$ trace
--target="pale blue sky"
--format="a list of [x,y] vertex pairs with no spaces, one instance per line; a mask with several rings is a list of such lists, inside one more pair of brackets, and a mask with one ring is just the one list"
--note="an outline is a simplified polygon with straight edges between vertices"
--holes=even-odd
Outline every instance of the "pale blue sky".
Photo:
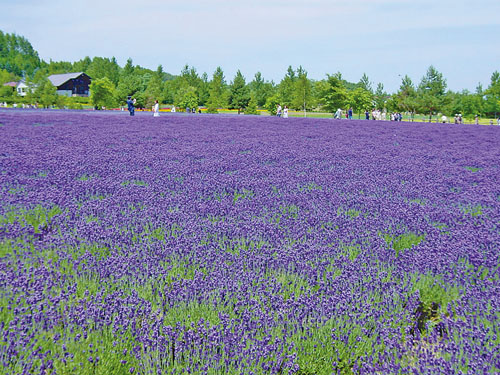
[[431,63],[447,78],[448,87],[453,90],[468,89],[473,91],[480,81],[487,88],[493,71],[500,70],[500,0],[307,0],[181,0],[177,1],[163,0],[0,0],[0,30],[25,36],[44,59],[75,61],[87,56],[116,57],[122,67],[129,56],[135,63],[154,70],[161,63],[166,71],[177,75],[185,64],[193,65],[200,74],[206,71],[210,77],[217,66],[221,66],[229,82],[239,68],[249,82],[259,70],[267,80],[280,81],[289,65],[296,67],[302,65],[312,79],[323,79],[325,74],[340,71],[347,80],[357,82],[365,71],[374,85],[381,81],[389,92],[397,90],[403,75],[408,74],[417,84]]

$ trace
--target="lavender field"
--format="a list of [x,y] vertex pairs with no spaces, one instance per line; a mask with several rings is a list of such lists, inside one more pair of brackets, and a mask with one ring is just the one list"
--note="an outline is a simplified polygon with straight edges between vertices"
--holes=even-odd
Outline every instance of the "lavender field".
[[129,116],[123,113],[0,110],[0,374],[479,374],[500,372],[500,128],[456,125],[241,116],[199,115]]

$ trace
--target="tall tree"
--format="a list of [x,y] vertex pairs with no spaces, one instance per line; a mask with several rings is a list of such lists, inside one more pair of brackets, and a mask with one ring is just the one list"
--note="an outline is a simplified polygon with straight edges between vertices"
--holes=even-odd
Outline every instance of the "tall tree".
[[394,102],[397,109],[401,111],[409,112],[413,114],[417,108],[417,99],[416,90],[413,83],[411,79],[407,74],[402,79],[402,81],[398,91],[393,97]]
[[361,112],[367,111],[371,110],[373,103],[373,94],[369,91],[362,87],[358,87],[351,92],[351,105],[355,113],[358,113],[358,118],[360,118]]
[[11,73],[21,77],[29,75],[33,75],[36,70],[41,67],[41,61],[37,53],[28,40],[21,36],[14,34],[4,33],[0,30],[0,69],[4,69]]
[[348,94],[347,90],[344,85],[341,73],[339,72],[332,75],[327,74],[327,79],[318,83],[318,87],[319,99],[325,110],[329,112],[333,113],[339,108],[343,108],[347,104]]
[[120,104],[125,104],[128,96],[138,96],[142,91],[142,86],[141,77],[137,73],[131,58],[129,58],[121,72],[118,86],[116,90],[117,100]]
[[492,73],[490,84],[485,92],[485,110],[487,113],[496,117],[499,117],[500,113],[500,72],[496,71]]
[[374,103],[376,108],[380,110],[382,110],[385,108],[386,102],[389,96],[388,95],[385,91],[384,89],[384,85],[382,83],[378,83],[374,96]]
[[445,95],[447,86],[446,81],[443,76],[432,64],[428,69],[426,73],[422,78],[417,91],[417,95],[419,106],[421,113],[429,113],[429,120],[431,120],[432,115],[439,112],[445,104]]
[[238,114],[240,114],[243,109],[246,108],[250,100],[250,95],[249,90],[246,84],[245,79],[240,70],[238,70],[233,81],[230,86],[229,108],[234,109],[238,109]]
[[292,107],[296,109],[301,109],[306,117],[306,110],[309,108],[312,101],[312,85],[310,81],[307,76],[307,72],[300,65],[297,71],[297,77],[294,84],[294,92],[292,104]]
[[145,98],[145,104],[147,108],[153,106],[156,100],[163,103],[163,96],[162,98],[163,90],[163,69],[162,65],[159,65],[156,71],[151,75],[144,94]]
[[110,107],[114,106],[115,102],[115,89],[114,84],[106,77],[101,78],[93,79],[90,86],[90,95],[92,103],[98,110],[102,107]]
[[255,98],[257,106],[261,107],[265,106],[268,97],[274,94],[274,87],[273,82],[265,81],[260,71],[255,74],[255,75],[253,80],[249,83],[249,87],[252,94]]
[[278,91],[281,103],[281,105],[285,105],[291,107],[293,102],[294,96],[295,84],[297,77],[294,69],[290,66],[289,66],[286,74],[280,83],[278,87]]
[[209,97],[207,101],[207,109],[209,113],[217,113],[219,108],[223,107],[226,103],[225,87],[226,87],[225,79],[223,71],[221,67],[217,67],[213,74],[212,80],[209,84]]
[[366,73],[363,73],[363,75],[357,85],[357,86],[362,88],[367,91],[372,92],[373,92],[372,85]]

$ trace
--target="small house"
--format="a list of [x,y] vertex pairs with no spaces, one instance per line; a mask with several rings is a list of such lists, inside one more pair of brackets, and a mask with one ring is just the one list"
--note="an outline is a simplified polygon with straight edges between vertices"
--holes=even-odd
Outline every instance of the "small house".
[[48,77],[49,81],[57,88],[57,94],[66,96],[70,97],[72,96],[89,97],[89,87],[91,82],[91,78],[86,74],[82,72],[77,73],[55,74]]
[[16,81],[4,83],[3,86],[7,86],[12,88],[12,90],[16,92],[18,96],[24,96],[26,95],[28,91],[28,87],[23,79],[22,81],[16,82]]

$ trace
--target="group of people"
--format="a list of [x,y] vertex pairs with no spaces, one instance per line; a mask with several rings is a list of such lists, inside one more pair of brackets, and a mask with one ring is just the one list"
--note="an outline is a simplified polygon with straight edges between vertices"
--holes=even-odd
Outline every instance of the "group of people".
[[[130,114],[130,116],[134,116],[135,114],[135,109],[136,99],[130,96],[129,96],[126,103],[127,103],[127,108]],[[155,99],[155,103],[152,108],[153,115],[154,117],[158,117],[160,116],[159,111],[159,101]],[[175,106],[173,106],[171,110],[171,112],[175,112]]]
[[282,109],[281,105],[278,104],[277,107],[276,116],[279,117],[288,118],[288,114],[289,110],[287,106],[285,105]]

